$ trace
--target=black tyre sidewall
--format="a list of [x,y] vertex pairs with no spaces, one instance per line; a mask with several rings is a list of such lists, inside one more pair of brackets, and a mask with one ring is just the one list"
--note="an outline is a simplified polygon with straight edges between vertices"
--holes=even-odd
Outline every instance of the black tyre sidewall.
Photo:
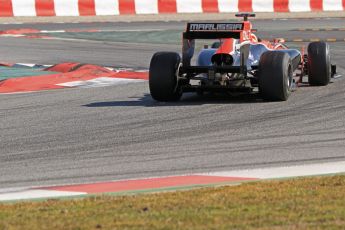
[[324,86],[329,84],[331,76],[331,68],[330,53],[329,46],[327,43],[323,42],[314,42],[309,44],[308,49],[308,70],[309,84],[313,86]]
[[174,101],[179,100],[182,94],[181,90],[178,84],[176,73],[181,61],[180,55],[178,53],[170,52],[159,52],[154,54],[151,60],[149,74],[149,85],[150,91],[152,98],[158,101]]
[[260,59],[259,66],[259,90],[261,95],[265,100],[270,101],[286,101],[290,95],[291,91],[292,83],[292,75],[293,69],[290,57],[287,53],[276,51],[268,51],[263,54]]

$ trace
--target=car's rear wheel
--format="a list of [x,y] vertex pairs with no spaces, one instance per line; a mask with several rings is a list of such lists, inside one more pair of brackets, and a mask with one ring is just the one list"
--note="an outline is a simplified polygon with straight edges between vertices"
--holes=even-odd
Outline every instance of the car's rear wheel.
[[324,86],[329,84],[331,76],[331,66],[329,46],[327,43],[323,42],[313,42],[309,44],[308,49],[308,72],[309,84],[313,86]]
[[272,101],[286,101],[290,94],[292,89],[293,73],[293,69],[290,57],[287,53],[276,51],[268,51],[263,54],[260,59],[259,66],[259,90],[261,95],[265,100]]
[[159,52],[154,54],[151,60],[149,72],[149,85],[150,91],[152,98],[158,101],[176,101],[180,99],[182,95],[181,88],[178,83],[177,71],[179,66],[181,62],[181,59],[178,53],[170,52]]

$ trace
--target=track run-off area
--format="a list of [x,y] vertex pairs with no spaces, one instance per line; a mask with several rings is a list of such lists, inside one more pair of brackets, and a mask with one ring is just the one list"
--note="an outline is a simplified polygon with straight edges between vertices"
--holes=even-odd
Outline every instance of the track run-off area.
[[[83,87],[14,94],[0,94],[0,193],[28,187],[40,187],[179,175],[201,175],[219,172],[285,167],[327,163],[334,164],[345,161],[345,78],[338,78],[326,87],[311,87],[304,85],[296,90],[286,102],[265,102],[254,96],[233,97],[224,95],[207,95],[186,94],[179,103],[158,103],[150,97],[147,81],[101,87]],[[34,63],[51,65],[64,62],[74,62],[147,71],[152,54],[159,51],[181,51],[181,34],[187,22],[104,22],[100,23],[50,23],[28,24],[0,24],[0,31],[27,29],[32,31],[29,36],[0,36],[0,62],[15,63]],[[326,18],[320,19],[253,20],[253,24],[261,38],[284,37],[291,47],[299,48],[307,43],[298,41],[323,40],[330,41],[332,60],[338,67],[338,72],[345,74],[345,30],[345,19]]]

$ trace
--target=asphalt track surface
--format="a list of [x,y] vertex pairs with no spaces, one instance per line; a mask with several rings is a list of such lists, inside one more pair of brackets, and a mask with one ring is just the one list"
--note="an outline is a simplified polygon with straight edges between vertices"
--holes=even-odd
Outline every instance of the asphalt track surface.
[[[100,88],[78,89],[69,89],[10,95],[0,95],[0,189],[15,187],[36,186],[90,182],[194,173],[243,169],[337,161],[345,161],[345,79],[339,79],[325,87],[302,87],[292,94],[287,102],[264,102],[254,96],[229,97],[222,95],[212,95],[198,96],[194,94],[186,94],[180,103],[160,103],[153,101],[149,95],[147,82]],[[70,61],[122,67],[147,68],[152,54],[157,51],[180,51],[180,44],[122,43],[112,42],[48,40],[13,38],[0,37],[0,61],[50,64]],[[317,20],[255,20],[255,27],[262,31],[262,36],[276,34],[280,37],[295,37],[297,33],[299,38],[330,37],[344,37],[344,31],[328,32],[295,32],[290,30],[298,28],[344,28],[344,19],[319,19]],[[0,30],[19,28],[35,28],[49,30],[76,28],[121,29],[128,30],[151,29],[184,30],[184,22],[144,22],[138,23],[38,24],[34,25],[0,25]],[[344,43],[331,43],[333,60],[342,72],[345,68],[345,57]]]

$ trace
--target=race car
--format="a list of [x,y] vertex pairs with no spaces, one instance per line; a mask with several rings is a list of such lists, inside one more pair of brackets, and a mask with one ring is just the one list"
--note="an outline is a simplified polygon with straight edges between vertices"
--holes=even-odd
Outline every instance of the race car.
[[[154,54],[151,60],[149,71],[149,86],[152,99],[165,102],[179,100],[184,92],[196,92],[200,94],[208,92],[253,93],[257,93],[266,101],[286,101],[297,84],[303,82],[303,77],[307,76],[309,84],[313,86],[325,86],[329,84],[330,80],[336,73],[336,66],[331,64],[329,44],[322,42],[313,42],[308,45],[306,55],[303,50],[289,49],[284,43],[284,39],[274,39],[274,41],[261,40],[254,33],[249,17],[256,17],[251,13],[245,13],[235,15],[243,18],[243,22],[208,23],[187,23],[187,27],[183,35],[182,58],[179,53],[171,52],[159,52]],[[196,39],[205,40],[215,40],[211,47],[205,45],[195,59]],[[192,60],[197,64],[192,66]]]

